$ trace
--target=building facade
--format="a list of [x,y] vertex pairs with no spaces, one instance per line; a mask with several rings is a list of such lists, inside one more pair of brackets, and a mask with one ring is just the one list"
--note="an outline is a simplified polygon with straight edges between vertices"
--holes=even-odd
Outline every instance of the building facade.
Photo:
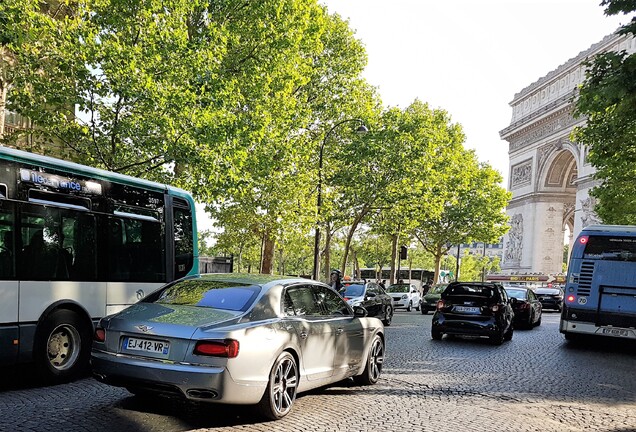
[[[515,95],[510,105],[512,109],[512,123],[500,132],[501,138],[509,142],[509,181],[508,188],[513,194],[507,210],[510,220],[510,230],[504,237],[502,271],[509,274],[539,274],[554,275],[562,272],[564,244],[573,240],[583,227],[599,221],[593,210],[595,202],[588,192],[597,183],[593,178],[594,169],[587,161],[587,149],[582,144],[571,141],[571,133],[575,127],[585,125],[585,119],[573,117],[574,98],[577,88],[585,79],[585,61],[602,52],[623,50],[632,53],[636,51],[636,40],[629,36],[612,34],[544,76]],[[570,238],[564,240],[567,232]]]

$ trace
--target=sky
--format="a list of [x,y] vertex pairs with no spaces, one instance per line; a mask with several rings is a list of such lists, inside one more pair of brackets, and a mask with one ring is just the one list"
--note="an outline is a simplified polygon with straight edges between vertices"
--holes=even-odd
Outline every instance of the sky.
[[[370,84],[376,86],[385,107],[406,107],[416,99],[426,102],[432,107],[447,110],[453,122],[461,124],[467,137],[465,146],[475,149],[480,161],[489,163],[503,175],[503,185],[507,185],[509,163],[507,142],[500,139],[499,132],[510,124],[512,113],[509,103],[517,93],[613,32],[630,19],[624,16],[605,16],[598,0],[319,0],[332,13],[337,13],[348,21],[355,35],[365,46],[369,60],[364,76]],[[202,210],[203,206],[198,206],[200,229],[210,229],[212,224]]]
[[508,184],[508,143],[500,139],[499,132],[510,124],[513,111],[509,105],[515,94],[588,48],[630,20],[624,16],[605,16],[599,0],[320,0],[330,11],[348,19],[356,37],[367,47],[368,63],[364,76],[369,83],[377,87],[384,105],[405,108],[416,99],[427,102],[431,108],[444,109],[450,114],[453,122],[461,124],[467,137],[465,146],[476,150],[480,161],[488,162],[504,176],[503,186]]

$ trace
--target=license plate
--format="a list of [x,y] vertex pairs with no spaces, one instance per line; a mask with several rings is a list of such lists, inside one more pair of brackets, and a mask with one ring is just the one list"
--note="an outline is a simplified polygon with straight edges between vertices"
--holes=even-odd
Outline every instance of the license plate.
[[454,307],[454,311],[458,312],[471,313],[479,313],[481,308],[477,307],[476,307],[456,306]]
[[623,337],[628,337],[629,333],[628,330],[623,329],[609,328],[602,328],[602,333],[606,335],[616,336]]
[[124,349],[129,350],[145,352],[154,353],[164,355],[168,355],[170,346],[168,342],[157,341],[144,339],[132,338],[126,338],[123,345]]

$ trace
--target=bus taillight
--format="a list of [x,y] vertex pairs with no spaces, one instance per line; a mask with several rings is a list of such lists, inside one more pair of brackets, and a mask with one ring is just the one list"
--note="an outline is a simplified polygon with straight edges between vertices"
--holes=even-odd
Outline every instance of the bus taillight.
[[567,301],[568,303],[572,303],[575,302],[576,298],[574,295],[568,295],[567,297]]

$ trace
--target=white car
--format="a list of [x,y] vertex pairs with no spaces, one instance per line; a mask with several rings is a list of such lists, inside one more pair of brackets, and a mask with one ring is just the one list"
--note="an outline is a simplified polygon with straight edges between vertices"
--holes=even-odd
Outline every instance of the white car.
[[393,301],[393,305],[394,309],[405,309],[409,313],[414,307],[418,312],[420,309],[420,294],[417,288],[414,284],[404,283],[398,283],[389,286],[386,291],[391,297]]

